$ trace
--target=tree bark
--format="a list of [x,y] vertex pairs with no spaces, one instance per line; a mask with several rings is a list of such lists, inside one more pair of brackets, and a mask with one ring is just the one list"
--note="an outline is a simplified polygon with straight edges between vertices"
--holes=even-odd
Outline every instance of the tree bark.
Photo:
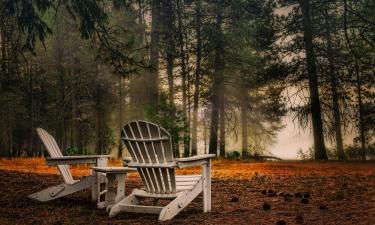
[[306,53],[307,67],[310,98],[310,102],[312,122],[313,134],[314,138],[315,158],[319,160],[324,160],[328,159],[325,146],[324,139],[320,104],[318,86],[318,81],[315,62],[315,56],[313,46],[312,28],[310,19],[309,6],[309,0],[299,0],[300,5],[302,13],[303,30],[304,36],[304,41]]
[[[185,45],[185,49],[186,61],[186,88],[186,97],[185,95],[186,101],[186,108],[185,119],[184,146],[184,150],[190,154],[190,131],[191,113],[191,96],[190,89],[191,91],[190,83],[191,77],[190,79],[189,62],[189,54],[187,54],[189,51],[188,35],[187,32],[184,32]],[[186,27],[186,24],[183,25]]]
[[187,115],[187,62],[186,53],[184,47],[185,44],[183,32],[184,32],[183,25],[183,10],[182,5],[180,0],[177,1],[178,19],[178,34],[180,51],[181,63],[181,69],[182,91],[182,109],[184,117],[184,127],[183,134],[184,150],[183,155],[184,157],[188,157],[190,156],[190,152],[188,128],[189,125],[187,121],[188,120]]
[[8,143],[9,159],[11,159],[13,152],[13,132],[11,120],[10,106],[10,102],[8,100],[7,105],[8,121],[9,124],[8,129]]
[[58,62],[57,69],[56,67],[59,77],[58,81],[59,85],[60,97],[58,107],[56,110],[58,115],[59,123],[59,131],[58,136],[60,140],[63,153],[64,154],[66,153],[65,150],[67,146],[67,131],[66,133],[67,126],[66,122],[64,104],[66,96],[65,89],[66,84],[64,76],[64,70],[62,64],[62,57],[63,59],[62,53],[62,49],[59,47],[57,58],[57,64]]
[[[123,84],[122,80],[123,80],[121,75],[119,75],[119,116],[118,121],[119,131],[121,130],[123,123]],[[117,157],[118,159],[122,159],[123,151],[123,147],[122,143],[121,136],[119,136],[118,143],[118,152]]]
[[173,16],[173,4],[171,0],[167,0],[165,1],[166,3],[164,9],[165,14],[164,17],[165,18],[164,29],[166,40],[167,49],[166,50],[167,72],[168,84],[169,90],[168,91],[169,104],[174,107],[174,80],[173,71],[174,63],[175,47],[173,35]]
[[34,109],[33,89],[33,75],[31,63],[29,59],[27,61],[27,74],[29,77],[29,81],[28,100],[28,116],[29,121],[28,138],[29,138],[28,143],[29,152],[32,152],[33,142],[33,127],[34,117],[33,113]]
[[[249,153],[248,144],[248,130],[247,105],[246,101],[242,100],[241,101],[241,123],[242,133],[241,131],[242,139],[242,158],[247,158]],[[242,92],[245,94],[247,94],[247,92]]]
[[[81,63],[79,57],[74,57],[72,58],[74,67],[73,66],[71,77],[72,75],[72,89],[71,102],[72,106],[71,113],[72,122],[71,133],[71,141],[70,146],[72,146],[79,147],[78,138],[79,123],[78,118],[79,117],[78,110],[78,95],[79,83],[78,78],[80,75],[80,71]],[[73,53],[73,48],[72,51]]]
[[97,136],[96,134],[97,139],[96,146],[96,153],[100,155],[103,154],[103,130],[103,116],[102,101],[101,97],[102,95],[102,91],[100,85],[101,84],[96,84],[96,130]]
[[219,107],[220,131],[220,136],[219,147],[220,157],[225,157],[226,150],[225,149],[225,133],[226,135],[225,126],[225,105],[224,92],[224,88],[222,83],[220,93]]
[[[8,99],[4,100],[3,107],[1,107],[1,116],[4,117],[4,121],[1,121],[4,126],[1,131],[1,138],[0,140],[4,149],[5,153],[9,159],[11,158],[13,153],[12,148],[13,143],[12,142],[12,128],[10,108],[10,104]],[[1,48],[2,58],[1,79],[1,85],[2,91],[7,91],[8,87],[9,79],[9,39],[6,34],[7,30],[7,21],[3,22],[5,23],[1,23],[1,43],[2,47]]]
[[355,64],[356,77],[357,93],[358,102],[359,120],[359,132],[361,147],[361,154],[362,160],[366,160],[367,153],[366,144],[366,130],[364,120],[364,111],[362,99],[362,90],[361,85],[362,87],[360,73],[358,62],[356,59]]
[[0,28],[0,32],[1,56],[1,67],[0,72],[1,70],[0,79],[0,91],[4,90],[3,89],[3,82],[4,76],[6,72],[6,50],[5,33],[5,28],[3,27],[4,25],[2,24]]
[[59,16],[62,18],[56,21],[56,27],[59,27],[59,29],[56,29],[55,36],[53,44],[53,51],[57,53],[54,54],[54,65],[56,72],[58,76],[57,84],[58,88],[58,104],[56,104],[55,110],[57,121],[56,131],[56,135],[62,150],[63,154],[65,154],[66,146],[66,130],[65,113],[64,104],[66,96],[66,84],[63,64],[63,35],[62,33],[64,29],[63,20],[63,16]]
[[201,0],[197,0],[196,3],[196,22],[195,26],[197,43],[196,50],[196,66],[194,84],[193,108],[192,130],[192,143],[191,154],[192,156],[197,155],[197,131],[198,113],[200,88],[201,68],[202,49],[201,30],[201,12],[202,2]]
[[219,104],[220,104],[219,100],[220,90],[222,82],[223,71],[223,63],[222,56],[223,52],[222,37],[221,38],[222,32],[222,9],[221,2],[217,0],[216,5],[216,20],[215,37],[216,35],[215,42],[214,71],[212,91],[211,110],[211,121],[210,132],[209,153],[217,155],[217,150],[219,114]]
[[160,15],[161,5],[160,0],[152,0],[151,5],[151,32],[150,55],[150,68],[151,80],[150,84],[151,86],[149,90],[150,92],[148,97],[147,104],[155,104],[155,101],[158,102],[159,90],[159,78],[158,74],[159,70],[159,55],[160,29]]
[[[133,76],[129,76],[129,86],[128,90],[129,94],[129,102],[127,105],[127,119],[144,119],[144,110],[146,106],[150,103],[150,99],[152,99],[150,88],[152,86],[152,82],[150,81],[151,77],[151,68],[148,72],[142,71],[144,73],[137,75]],[[149,43],[146,43],[147,38],[147,34],[145,30],[146,25],[145,22],[144,4],[147,4],[142,0],[137,1],[138,6],[137,10],[138,22],[140,27],[138,35],[140,46],[139,44],[139,49]]]
[[332,100],[333,109],[334,125],[336,143],[337,151],[337,155],[339,160],[345,160],[346,158],[343,147],[343,143],[341,127],[341,115],[339,105],[339,97],[337,89],[338,85],[338,82],[335,70],[334,62],[333,49],[332,44],[331,31],[327,9],[324,10],[324,15],[326,23],[326,29],[327,51],[327,55],[329,66],[330,81]]

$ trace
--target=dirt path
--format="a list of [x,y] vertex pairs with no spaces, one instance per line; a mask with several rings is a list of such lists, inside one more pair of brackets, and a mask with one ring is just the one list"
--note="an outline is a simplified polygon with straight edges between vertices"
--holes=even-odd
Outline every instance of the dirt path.
[[[202,200],[200,196],[174,219],[162,224],[255,224],[276,224],[278,220],[283,220],[288,224],[342,224],[375,225],[375,164],[329,163],[272,163],[258,164],[241,163],[235,166],[225,163],[216,162],[214,166],[214,178],[212,186],[212,213],[202,214]],[[58,175],[17,172],[4,170],[4,162],[0,159],[0,224],[127,224],[157,224],[157,215],[124,214],[117,218],[109,219],[104,210],[95,209],[95,204],[91,203],[89,191],[80,192],[48,203],[40,203],[27,199],[27,195],[62,181]],[[289,193],[293,195],[297,192],[309,192],[310,196],[307,204],[301,203],[301,197],[283,197],[281,193]],[[127,185],[127,192],[140,185],[138,178],[133,175]],[[272,189],[277,194],[261,194],[266,189]],[[272,209],[266,211],[261,208],[267,202]],[[180,171],[180,173],[186,173],[191,171]]]

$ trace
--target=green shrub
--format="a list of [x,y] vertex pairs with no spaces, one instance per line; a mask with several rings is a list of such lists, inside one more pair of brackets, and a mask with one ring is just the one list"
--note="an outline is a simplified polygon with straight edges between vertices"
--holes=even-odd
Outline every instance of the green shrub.
[[226,158],[233,160],[239,160],[241,159],[241,155],[240,152],[236,151],[231,151],[233,152],[229,152],[226,154]]
[[68,147],[65,151],[65,154],[68,155],[75,155],[82,154],[82,149],[81,151],[78,147],[74,146],[72,146]]

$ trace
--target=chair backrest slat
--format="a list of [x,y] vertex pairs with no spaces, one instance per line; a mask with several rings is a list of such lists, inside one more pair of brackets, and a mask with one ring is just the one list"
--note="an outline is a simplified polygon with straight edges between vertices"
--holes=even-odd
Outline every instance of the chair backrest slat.
[[[136,145],[137,144],[131,141],[127,141],[123,140],[123,141],[131,156],[133,161],[137,163],[142,163],[143,161],[143,159],[142,159],[139,151],[137,151]],[[144,168],[137,168],[138,171],[145,186],[146,191],[152,192],[150,190],[151,184],[149,184],[149,180],[147,179],[146,172]],[[130,127],[131,126],[124,126],[121,133],[122,138],[127,139],[130,137],[134,137],[134,135]]]
[[[142,144],[140,144],[140,149],[143,150],[142,152],[144,156],[145,162],[146,163],[157,163],[155,160],[156,157],[151,144],[153,142],[148,142],[142,141]],[[162,193],[161,184],[159,181],[158,177],[160,177],[158,168],[151,168],[149,171],[150,177],[154,190],[155,193]],[[152,138],[148,135],[148,131],[147,124],[136,122],[138,129],[140,134],[141,140],[149,140]]]
[[[137,168],[147,191],[151,193],[162,194],[176,193],[176,188],[174,168],[161,168],[157,165],[165,164],[173,162],[173,155],[171,146],[170,134],[163,128],[153,123],[142,121],[133,121],[124,126],[121,133],[122,139],[133,160],[132,166]],[[145,168],[140,166],[145,163],[155,165],[155,167]],[[136,163],[139,163],[139,167],[137,167]]]
[[[152,163],[156,164],[160,164],[160,161],[158,157],[157,156],[157,151],[156,151],[154,142],[167,141],[168,141],[168,137],[164,137],[164,139],[160,138],[154,138],[151,133],[150,124],[148,123],[146,123],[147,130],[144,132],[147,134],[147,138],[149,138],[149,140],[154,140],[151,142],[147,142],[146,144],[152,151],[150,154]],[[154,170],[158,185],[159,189],[158,193],[163,194],[161,193],[166,193],[166,189],[165,184],[163,178],[163,172],[165,169],[164,170],[161,168],[155,168]]]
[[[61,157],[63,156],[59,147],[55,139],[47,132],[43,129],[41,128],[37,128],[37,133],[49,154],[51,158],[56,157]],[[57,165],[58,169],[60,173],[63,178],[64,182],[69,184],[74,183],[74,180],[69,169],[68,165]]]

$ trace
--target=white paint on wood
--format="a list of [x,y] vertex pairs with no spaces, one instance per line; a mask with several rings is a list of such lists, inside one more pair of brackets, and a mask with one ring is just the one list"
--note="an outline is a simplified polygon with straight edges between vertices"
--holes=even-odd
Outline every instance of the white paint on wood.
[[[122,139],[130,154],[134,160],[126,165],[137,169],[145,186],[145,190],[134,189],[132,194],[111,206],[109,216],[112,217],[122,212],[153,213],[159,214],[159,220],[163,221],[172,219],[202,192],[204,196],[204,202],[203,211],[208,213],[211,209],[211,159],[215,155],[207,155],[197,156],[175,160],[174,161],[170,136],[166,130],[155,124],[144,121],[133,121],[124,126],[121,133]],[[182,167],[189,167],[198,165],[202,166],[202,174],[190,175],[175,175],[175,166]],[[157,206],[139,205],[140,198],[153,198],[154,202],[160,199],[173,199],[166,207]]]
[[47,160],[47,165],[56,165],[65,183],[52,187],[48,188],[42,191],[30,195],[27,197],[40,201],[47,201],[62,197],[75,192],[85,189],[92,188],[92,199],[97,200],[101,192],[100,189],[100,184],[105,182],[105,177],[96,172],[92,172],[92,176],[86,177],[79,180],[74,180],[67,164],[87,163],[93,165],[106,166],[109,155],[101,155],[79,156],[63,156],[59,147],[55,139],[47,132],[41,128],[36,128],[37,133],[50,156]]
[[67,184],[65,183],[51,187],[48,188],[39,192],[29,195],[28,198],[42,202],[44,202],[56,199],[82,190],[87,189],[91,187],[91,183],[92,177],[90,176],[81,179],[73,184]]
[[211,158],[206,159],[208,160],[206,164],[202,165],[203,183],[203,210],[205,213],[211,211]]

